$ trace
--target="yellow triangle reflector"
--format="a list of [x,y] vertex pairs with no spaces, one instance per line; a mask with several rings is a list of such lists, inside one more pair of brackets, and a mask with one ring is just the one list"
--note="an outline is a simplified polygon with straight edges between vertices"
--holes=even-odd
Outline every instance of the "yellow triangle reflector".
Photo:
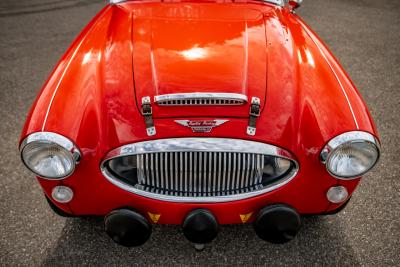
[[246,223],[250,218],[252,216],[253,212],[249,212],[251,213],[244,214],[240,214],[240,216],[242,223]]
[[148,212],[148,214],[150,218],[153,222],[153,223],[157,223],[159,221],[161,214],[156,214]]

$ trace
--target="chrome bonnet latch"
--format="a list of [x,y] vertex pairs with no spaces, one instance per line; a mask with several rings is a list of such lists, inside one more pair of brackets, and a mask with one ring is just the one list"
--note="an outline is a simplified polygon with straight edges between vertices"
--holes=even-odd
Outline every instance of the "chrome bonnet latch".
[[156,134],[156,128],[155,128],[153,119],[152,114],[152,110],[151,101],[150,97],[147,96],[142,98],[142,115],[143,115],[145,120],[146,130],[148,136],[152,136]]
[[255,135],[256,131],[256,120],[260,115],[261,110],[260,109],[260,99],[256,97],[252,97],[250,109],[249,114],[249,120],[247,130],[247,134],[253,136]]

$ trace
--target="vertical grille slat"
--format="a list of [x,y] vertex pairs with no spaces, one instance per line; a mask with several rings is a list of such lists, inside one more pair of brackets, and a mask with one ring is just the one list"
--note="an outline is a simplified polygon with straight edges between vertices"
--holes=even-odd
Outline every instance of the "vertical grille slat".
[[239,189],[240,189],[240,181],[241,177],[243,179],[242,175],[240,175],[244,173],[242,167],[243,160],[242,157],[243,156],[242,153],[239,153],[238,156],[238,167],[237,167],[238,169],[236,173],[235,185],[234,188]]
[[202,157],[203,153],[199,152],[199,160],[198,167],[199,165],[199,170],[198,175],[199,173],[198,182],[198,188],[197,186],[198,193],[204,193],[202,192],[203,186],[203,184],[204,180],[203,182],[204,171],[202,161]]
[[265,155],[252,153],[236,152],[184,151],[178,151],[176,152],[154,152],[146,154],[137,154],[136,159],[138,182],[138,188],[143,188],[148,191],[163,194],[178,196],[196,197],[197,196],[223,196],[248,192],[263,188],[262,181]]
[[257,184],[261,184],[262,180],[262,167],[263,169],[262,162],[263,158],[262,155],[257,155],[258,157],[257,172],[258,181]]
[[[217,164],[217,159],[218,161],[217,153],[212,153],[213,157],[213,169],[212,176],[213,174],[212,183],[212,189],[213,187],[215,192],[216,191],[218,190],[217,185],[217,166],[216,168]],[[213,195],[213,191],[211,194]]]
[[231,176],[230,174],[231,180],[229,187],[230,189],[234,189],[235,188],[236,178],[237,171],[236,170],[236,159],[237,155],[235,152],[233,155],[233,171]]
[[185,154],[185,169],[184,182],[185,186],[184,191],[187,192],[188,190],[188,185],[189,187],[188,182],[190,177],[188,177],[189,170],[188,167],[188,152],[184,152]]
[[168,190],[169,190],[169,163],[168,159],[169,157],[169,153],[165,153],[165,161],[164,159],[165,169],[163,171],[165,175],[165,189]]
[[160,186],[159,170],[158,159],[160,155],[159,153],[155,153],[155,187],[157,188],[161,187]]
[[195,152],[190,152],[190,157],[189,161],[190,167],[189,175],[190,173],[189,184],[189,188],[188,192],[194,192],[194,188],[193,183],[194,185],[194,180],[196,179],[195,172],[196,171],[194,167],[195,164],[194,163],[195,158],[194,156]]
[[160,188],[165,188],[164,181],[164,172],[165,168],[164,170],[165,154],[163,153],[161,153],[159,154],[160,158],[160,184],[161,184]]
[[256,155],[255,162],[255,181],[254,179],[255,184],[257,184],[259,179],[259,159],[260,155]]
[[169,152],[169,171],[170,169],[169,178],[169,183],[170,185],[169,190],[171,190],[172,191],[174,187],[174,182],[175,174],[173,164],[173,153],[171,152]]
[[140,156],[137,156],[136,159],[137,171],[138,177],[138,181],[139,183],[141,178],[140,177],[142,176],[141,172],[142,170],[140,164],[141,160],[140,162]]
[[178,158],[180,158],[179,163],[180,168],[179,169],[179,192],[183,192],[184,190],[183,186],[184,172],[185,172],[183,158],[183,152],[179,152],[180,157]]
[[210,195],[212,191],[213,179],[212,165],[213,157],[213,153],[209,152],[208,153],[208,157],[209,161],[208,164],[207,181],[207,189],[208,195]]
[[145,165],[146,163],[146,182],[151,185],[149,186],[154,186],[152,182],[151,177],[153,176],[152,173],[152,163],[151,158],[153,154],[146,154]]
[[197,195],[198,187],[198,178],[197,171],[198,161],[197,152],[194,152],[193,155],[194,160],[193,161],[193,178],[192,189],[191,191],[196,195]]
[[227,153],[223,153],[223,164],[224,162],[223,169],[223,177],[222,192],[225,192],[226,190],[226,184],[227,180],[226,178],[228,174],[227,171],[228,173],[228,165],[227,167],[228,163],[230,167],[230,161],[229,163],[230,158],[230,156],[228,161]]
[[178,167],[178,153],[174,153],[174,161],[175,167],[173,171],[175,171],[176,175],[176,178],[173,180],[175,180],[174,191],[179,191],[177,192],[181,191],[179,189],[179,182],[181,169],[179,168]]
[[203,178],[203,188],[202,186],[203,190],[203,194],[207,194],[207,185],[208,175],[207,162],[207,158],[209,158],[209,156],[207,152],[204,153],[203,165],[204,169]]
[[251,165],[250,174],[248,178],[250,178],[245,182],[247,182],[245,186],[245,187],[249,187],[251,184],[251,177],[252,177],[256,176],[254,175],[255,171],[254,169],[255,163],[255,156],[253,153],[251,156],[251,163],[250,163]]
[[140,168],[141,176],[139,176],[139,178],[142,184],[145,182],[144,179],[145,176],[144,171],[144,158],[143,160],[144,155],[140,155]]

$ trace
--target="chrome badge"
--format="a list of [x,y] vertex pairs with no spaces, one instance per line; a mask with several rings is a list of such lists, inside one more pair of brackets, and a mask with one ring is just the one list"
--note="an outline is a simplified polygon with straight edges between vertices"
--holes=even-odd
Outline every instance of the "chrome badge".
[[189,127],[195,133],[207,133],[211,132],[213,128],[221,125],[228,121],[229,120],[175,120],[175,122],[183,126]]

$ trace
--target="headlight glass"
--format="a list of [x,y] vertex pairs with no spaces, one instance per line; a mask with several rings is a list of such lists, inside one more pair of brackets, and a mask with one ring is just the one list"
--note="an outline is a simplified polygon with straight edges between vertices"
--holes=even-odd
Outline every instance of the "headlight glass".
[[76,152],[74,154],[74,147],[71,141],[63,137],[56,134],[48,133],[44,134],[38,133],[27,137],[24,142],[21,153],[22,159],[26,166],[33,172],[39,176],[51,179],[60,179],[69,176],[74,170],[78,158]]
[[327,146],[324,150],[327,151],[326,166],[329,173],[338,178],[349,179],[358,177],[369,171],[377,163],[379,156],[379,146],[375,138],[370,134],[362,132],[349,132],[334,138],[333,140],[329,142]]

